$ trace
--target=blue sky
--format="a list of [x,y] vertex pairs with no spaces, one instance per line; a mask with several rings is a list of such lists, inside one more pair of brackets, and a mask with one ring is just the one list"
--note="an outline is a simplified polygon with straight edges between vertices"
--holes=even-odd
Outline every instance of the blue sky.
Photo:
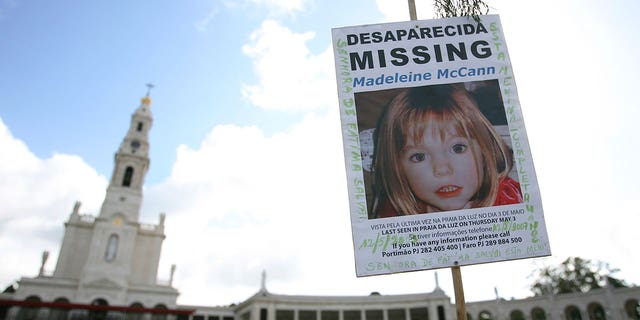
[[[352,19],[348,13],[366,6],[367,2],[350,2],[336,7],[300,0],[300,9],[289,9],[267,1],[193,1],[188,4],[164,1],[106,4],[95,4],[73,1],[55,3],[35,1],[14,1],[13,5],[3,4],[1,20],[4,40],[1,49],[2,71],[2,120],[11,126],[13,133],[27,143],[32,151],[41,158],[51,156],[52,152],[79,154],[102,174],[108,175],[112,167],[111,155],[128,123],[126,115],[137,105],[139,97],[146,92],[145,84],[151,82],[158,88],[153,91],[154,115],[165,120],[164,125],[152,130],[152,140],[164,142],[152,146],[154,169],[148,176],[148,183],[157,182],[169,175],[177,144],[197,146],[203,136],[217,124],[255,124],[270,133],[286,129],[289,124],[302,116],[301,111],[267,112],[254,106],[242,96],[241,87],[257,81],[251,62],[243,53],[242,48],[265,19],[273,19],[284,26],[316,33],[307,43],[309,50],[322,51],[330,42],[330,27],[353,23],[366,23],[366,19]],[[361,15],[379,19],[383,16],[369,3],[370,13]],[[322,19],[332,16],[333,25]]]
[[[167,227],[159,278],[167,278],[171,263],[177,263],[175,286],[181,291],[181,304],[229,304],[247,298],[259,288],[262,269],[268,271],[267,289],[282,294],[328,294],[409,293],[433,290],[433,271],[355,279],[330,34],[332,27],[408,20],[406,1],[222,0],[109,2],[0,0],[0,151],[0,250],[17,262],[0,266],[0,286],[5,287],[23,276],[36,275],[42,250],[52,251],[46,270],[53,271],[65,222],[76,199],[84,202],[80,212],[97,215],[113,165],[113,156],[128,127],[130,117],[150,82],[156,86],[151,92],[154,123],[151,133],[151,165],[146,182],[142,220],[156,224],[159,212],[167,212]],[[573,256],[605,260],[624,271],[619,275],[637,284],[640,259],[636,251],[640,238],[634,227],[640,222],[637,204],[638,188],[636,123],[640,113],[636,94],[639,21],[632,15],[640,10],[638,1],[499,1],[489,1],[493,12],[501,15],[539,180],[553,257],[483,265],[462,268],[467,300],[493,299],[495,285],[504,298],[527,296],[528,275],[537,267]],[[419,18],[433,18],[432,2],[417,0]],[[439,270],[440,284],[453,297],[448,270]],[[486,275],[493,275],[492,284],[486,284]]]
[[108,175],[112,166],[111,154],[128,124],[127,115],[137,104],[139,97],[145,93],[144,83],[152,82],[157,86],[152,98],[163,103],[154,104],[154,116],[168,120],[152,132],[152,139],[166,143],[153,145],[154,170],[149,175],[149,182],[156,182],[168,175],[177,145],[182,143],[194,146],[216,123],[262,123],[275,129],[287,126],[279,118],[251,107],[237,89],[243,84],[255,81],[248,61],[242,62],[242,46],[268,13],[249,4],[237,4],[242,7],[229,9],[219,2],[195,1],[188,6],[171,1],[110,4],[92,4],[74,1],[57,3],[30,1],[20,1],[13,7],[7,7],[2,21],[5,38],[2,50],[3,72],[2,82],[3,120],[12,126],[14,134],[27,142],[34,153],[41,157],[51,156],[52,151],[80,154],[102,174]]

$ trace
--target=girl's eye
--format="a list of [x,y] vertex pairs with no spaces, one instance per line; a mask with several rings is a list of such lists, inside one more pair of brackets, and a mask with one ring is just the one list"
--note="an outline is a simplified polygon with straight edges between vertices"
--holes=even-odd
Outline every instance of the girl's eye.
[[426,158],[425,154],[423,153],[415,153],[411,155],[410,154],[409,160],[413,162],[421,162],[425,160]]
[[458,154],[465,152],[467,149],[468,148],[467,145],[460,143],[456,143],[458,144],[454,144],[451,148],[452,152]]

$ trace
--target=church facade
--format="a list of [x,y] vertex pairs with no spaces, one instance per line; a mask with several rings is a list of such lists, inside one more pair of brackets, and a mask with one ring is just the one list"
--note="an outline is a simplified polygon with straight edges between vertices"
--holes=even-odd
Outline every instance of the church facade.
[[[147,93],[131,117],[130,126],[115,155],[115,162],[113,171],[100,212],[97,216],[80,213],[80,202],[76,203],[65,225],[64,235],[55,269],[52,275],[44,275],[44,266],[49,254],[44,251],[40,274],[33,278],[21,277],[17,290],[12,295],[12,300],[25,302],[24,307],[14,307],[3,311],[6,319],[48,318],[53,317],[60,319],[67,317],[73,319],[106,317],[111,306],[121,306],[136,309],[156,309],[165,311],[175,309],[178,292],[170,283],[158,284],[157,274],[164,234],[164,214],[160,214],[159,221],[156,225],[140,224],[139,218],[143,195],[142,189],[149,164],[149,131],[152,126],[151,99]],[[42,303],[51,308],[28,308]],[[77,309],[69,309],[69,305],[77,305]],[[84,305],[91,306],[87,309],[78,308]]]
[[[55,269],[52,275],[46,275],[43,270],[49,254],[44,252],[40,274],[34,278],[22,277],[16,290],[0,293],[0,320],[83,320],[87,319],[140,320],[413,320],[456,320],[456,307],[449,296],[437,286],[432,292],[419,294],[383,295],[375,292],[365,296],[304,296],[273,294],[266,289],[265,279],[256,294],[241,303],[227,306],[194,306],[177,304],[178,290],[172,286],[174,265],[168,282],[159,282],[157,276],[164,233],[164,214],[160,214],[157,225],[149,225],[138,222],[143,197],[142,188],[149,165],[149,131],[153,123],[149,92],[131,117],[130,126],[115,155],[114,168],[100,212],[96,216],[80,213],[80,202],[76,203],[65,225],[65,231]],[[607,287],[584,294],[551,295],[509,300],[501,299],[466,303],[467,320],[545,320],[549,319],[586,320],[605,320],[640,319],[640,287],[616,288]]]

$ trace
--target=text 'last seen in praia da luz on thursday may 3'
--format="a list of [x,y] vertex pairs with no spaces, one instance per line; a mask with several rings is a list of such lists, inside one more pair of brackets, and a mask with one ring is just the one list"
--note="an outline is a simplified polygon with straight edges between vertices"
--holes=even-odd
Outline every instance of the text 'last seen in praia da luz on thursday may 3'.
[[414,21],[336,28],[332,30],[332,36],[339,100],[357,277],[546,256],[551,254],[538,185],[513,74],[499,16],[486,15],[477,20],[466,17]]

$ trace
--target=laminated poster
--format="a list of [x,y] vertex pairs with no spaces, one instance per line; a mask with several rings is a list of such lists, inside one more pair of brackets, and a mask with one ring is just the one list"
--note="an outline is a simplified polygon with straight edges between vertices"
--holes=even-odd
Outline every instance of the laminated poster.
[[465,17],[334,28],[332,32],[350,207],[357,276],[363,276],[476,264],[551,255],[541,199],[512,69],[500,21],[498,15],[487,15],[478,21]]

